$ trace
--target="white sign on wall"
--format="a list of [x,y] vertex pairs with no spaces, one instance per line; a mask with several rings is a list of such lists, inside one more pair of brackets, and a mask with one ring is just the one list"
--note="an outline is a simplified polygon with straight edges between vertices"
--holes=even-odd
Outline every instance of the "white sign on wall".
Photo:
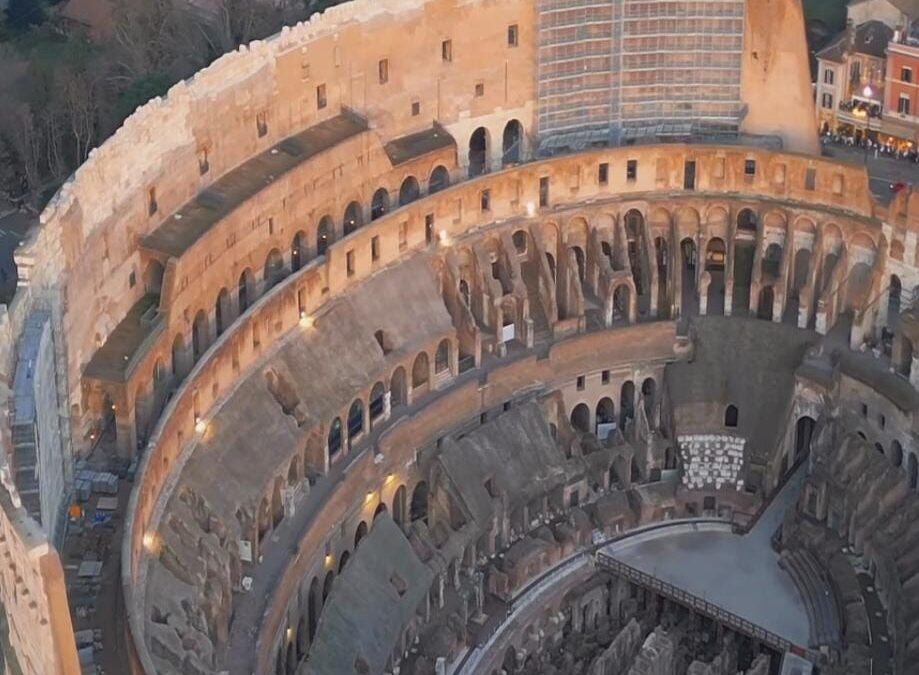
[[251,563],[253,559],[252,556],[252,548],[251,541],[247,540],[239,540],[239,553],[241,561]]
[[507,342],[512,341],[515,337],[515,326],[513,323],[508,325],[503,326],[502,331],[502,342]]

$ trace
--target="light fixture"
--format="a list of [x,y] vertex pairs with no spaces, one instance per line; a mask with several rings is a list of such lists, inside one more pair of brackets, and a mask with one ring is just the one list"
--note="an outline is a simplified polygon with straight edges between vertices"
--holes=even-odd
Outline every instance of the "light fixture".
[[863,90],[863,94],[866,98],[870,98],[873,94],[873,91],[871,86],[870,85],[866,85]]
[[439,242],[441,246],[448,247],[452,244],[450,237],[446,230],[439,230],[438,236]]
[[315,323],[315,318],[308,314],[304,311],[300,311],[300,318],[299,322],[302,327],[308,329],[314,327]]
[[369,491],[368,490],[365,500],[368,504],[372,501],[373,501],[375,494],[373,490]]
[[202,434],[206,432],[208,425],[206,421],[202,418],[196,416],[195,421],[195,430],[198,434]]
[[156,534],[153,532],[147,532],[143,535],[142,542],[144,547],[148,552],[155,553],[157,552],[157,544],[158,542]]

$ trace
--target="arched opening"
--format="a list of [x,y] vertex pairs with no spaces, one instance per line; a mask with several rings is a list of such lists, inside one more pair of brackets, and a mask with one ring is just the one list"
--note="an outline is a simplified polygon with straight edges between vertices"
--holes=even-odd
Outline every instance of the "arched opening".
[[919,464],[918,466],[916,457],[913,453],[909,453],[907,464],[907,472],[910,488],[914,490],[917,488],[917,480],[919,480]]
[[358,202],[352,200],[348,205],[344,213],[343,228],[344,236],[347,236],[362,227],[363,223],[363,214],[361,206]]
[[348,429],[349,443],[362,433],[364,428],[364,409],[363,402],[359,399],[355,399],[350,407],[348,415]]
[[652,422],[652,414],[654,409],[656,392],[656,383],[654,379],[649,377],[643,381],[641,390],[644,404],[645,413],[650,425]]
[[264,266],[264,272],[263,276],[265,283],[267,289],[274,286],[283,279],[284,275],[283,258],[281,252],[277,249],[272,249],[268,254]]
[[603,440],[615,429],[616,416],[615,418],[615,405],[611,398],[605,397],[598,402],[596,409],[596,419],[595,432],[598,439]]
[[772,320],[773,316],[774,302],[774,292],[772,286],[765,286],[760,290],[757,314],[758,318],[766,320]]
[[322,602],[319,588],[318,579],[314,577],[311,581],[309,588],[308,615],[309,640],[312,642],[315,636],[317,626],[321,608]]
[[891,275],[888,290],[887,317],[887,327],[891,332],[895,331],[898,325],[901,305],[902,287],[901,281],[897,275]]
[[230,294],[226,288],[222,288],[219,293],[215,305],[215,320],[216,336],[220,336],[224,332],[231,322]]
[[785,319],[788,323],[797,324],[800,307],[800,298],[801,292],[807,284],[810,267],[811,253],[809,249],[801,248],[794,254],[794,270],[786,304]]
[[480,127],[473,132],[470,139],[468,156],[469,164],[469,177],[472,178],[483,174],[487,172],[488,141],[487,131],[484,127]]
[[641,474],[638,465],[637,461],[634,454],[631,459],[630,466],[630,483],[633,485],[637,484],[641,482]]
[[381,501],[377,506],[374,512],[372,520],[375,522],[377,518],[384,514],[388,511],[387,505]]
[[361,521],[357,527],[355,532],[354,541],[354,545],[355,551],[362,540],[368,533],[368,527],[367,522]]
[[341,449],[342,441],[342,424],[340,418],[336,417],[331,424],[328,436],[328,450],[330,459],[338,454]]
[[586,260],[584,252],[579,246],[573,246],[572,249],[575,255],[578,274],[578,277],[583,284],[586,279]]
[[669,249],[667,240],[662,237],[655,237],[655,248],[658,278],[658,308],[659,316],[667,319],[670,315],[670,309],[668,300],[669,276],[669,269],[670,265],[669,254]]
[[429,360],[426,352],[420,352],[417,356],[413,364],[412,373],[412,384],[413,388],[417,388],[427,384],[429,376]]
[[631,291],[627,284],[623,283],[616,287],[613,294],[613,323],[627,323],[630,318],[630,311]]
[[246,311],[255,300],[255,282],[253,273],[248,268],[243,271],[238,280],[237,295],[237,302],[240,314]]
[[275,528],[279,525],[284,515],[283,503],[281,489],[282,491],[283,480],[279,477],[275,482],[272,492],[271,504],[272,512],[272,527]]
[[145,267],[143,275],[144,290],[148,294],[159,296],[161,292],[164,274],[164,269],[162,264],[158,261],[154,260],[150,260]]
[[676,455],[673,448],[668,446],[665,450],[664,467],[665,470],[672,470],[677,468]]
[[471,308],[471,294],[469,286],[466,280],[460,280],[459,285],[459,292],[462,299],[467,308]]
[[724,426],[728,428],[735,428],[738,426],[739,418],[739,411],[736,405],[731,404],[726,407],[724,415]]
[[641,312],[644,313],[648,309],[649,301],[647,294],[650,287],[650,271],[646,254],[644,216],[640,211],[633,209],[625,214],[625,229],[627,241],[627,253]]
[[331,592],[335,576],[334,571],[329,571],[326,576],[323,584],[322,595],[322,600],[324,605]]
[[344,551],[341,555],[339,560],[338,573],[341,574],[350,558],[350,554],[348,551]]
[[758,217],[750,208],[744,208],[738,213],[737,220],[738,231],[754,233],[757,231],[758,221]]
[[802,416],[796,423],[794,460],[796,464],[797,462],[808,455],[810,451],[814,430],[816,426],[816,421],[812,418],[808,416]]
[[528,249],[528,244],[527,233],[523,230],[518,230],[512,234],[512,240],[515,250],[518,255],[522,255],[526,253]]
[[590,430],[590,411],[586,404],[580,403],[574,407],[571,413],[570,419],[573,428],[582,433],[588,433]]
[[635,387],[633,382],[630,380],[623,383],[620,393],[620,429],[624,435],[629,429],[634,419],[634,409]]
[[894,440],[891,445],[891,452],[890,459],[893,465],[898,468],[902,466],[903,456],[903,450],[902,446],[898,440]]
[[863,262],[858,262],[851,268],[847,281],[846,303],[845,304],[847,310],[859,309],[866,306],[870,299],[871,275],[871,267],[867,264]]
[[316,240],[316,252],[317,256],[325,256],[327,251],[333,240],[333,235],[334,229],[332,221],[329,216],[324,216],[320,221],[317,229]]
[[410,508],[410,520],[412,523],[420,521],[428,525],[428,484],[423,481],[418,483],[413,491]]
[[707,314],[718,315],[724,314],[725,300],[725,281],[726,249],[725,242],[720,238],[715,237],[709,240],[706,247],[705,270],[711,276],[707,292]]
[[308,251],[307,236],[304,231],[298,231],[293,238],[291,245],[291,267],[294,272],[301,269],[307,261]]
[[297,627],[296,640],[296,654],[298,662],[305,658],[309,646],[308,625],[308,608],[301,606],[300,610],[301,614]]
[[435,354],[435,373],[439,374],[448,370],[450,366],[450,359],[451,347],[449,339],[444,339],[439,344]]
[[428,187],[428,192],[430,195],[443,190],[450,186],[450,179],[448,170],[443,166],[437,166],[432,172],[429,178]]
[[521,123],[515,119],[508,122],[504,129],[502,147],[502,166],[512,165],[520,162],[522,154],[523,129]]
[[555,281],[557,280],[557,271],[555,258],[552,254],[547,252],[546,254],[546,258],[552,280]]
[[171,352],[171,364],[173,376],[180,378],[184,376],[183,361],[184,345],[184,341],[181,334],[177,334],[173,341]]
[[406,523],[406,508],[407,490],[405,485],[401,485],[395,492],[393,500],[393,520],[398,526],[403,527]]
[[376,382],[371,390],[370,397],[369,409],[371,428],[373,428],[373,423],[383,414],[385,407],[385,390],[383,382]]
[[694,313],[698,310],[697,303],[696,276],[697,260],[696,243],[692,238],[686,237],[680,242],[681,262],[681,306],[683,314]]
[[407,377],[405,369],[401,366],[394,371],[390,381],[391,406],[394,409],[404,406],[407,402]]
[[882,456],[886,454],[885,453],[884,449],[881,443],[877,442],[874,444],[876,452]]
[[783,251],[781,246],[776,243],[772,243],[767,247],[762,259],[761,265],[761,269],[763,277],[771,279],[775,279],[779,276],[781,269]]
[[371,220],[376,220],[389,212],[390,204],[390,199],[388,191],[384,188],[379,188],[374,194],[372,198],[371,209]]
[[203,311],[199,311],[194,318],[192,329],[193,358],[196,363],[207,349],[209,345],[209,338],[207,320],[207,316]]
[[420,197],[420,187],[417,179],[413,176],[408,176],[403,181],[400,187],[399,196],[399,205],[403,206],[407,205],[416,200]]
[[900,345],[899,356],[897,370],[898,373],[908,378],[910,376],[913,356],[913,346],[911,340],[901,334],[899,337]]

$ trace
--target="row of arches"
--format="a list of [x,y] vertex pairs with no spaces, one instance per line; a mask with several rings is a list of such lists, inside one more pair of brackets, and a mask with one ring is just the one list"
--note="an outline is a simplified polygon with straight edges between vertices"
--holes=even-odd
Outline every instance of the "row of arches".
[[351,557],[371,530],[374,524],[383,514],[390,513],[395,523],[405,530],[416,522],[429,523],[429,484],[422,480],[416,483],[412,489],[410,499],[407,485],[402,484],[394,491],[391,506],[382,500],[376,506],[370,521],[362,520],[355,527],[352,537],[345,541],[335,560],[326,563],[327,572],[310,577],[309,585],[304,585],[299,589],[296,620],[290,622],[290,639],[282,642],[276,661],[276,675],[294,675],[299,665],[306,656],[315,637],[320,618],[337,577],[342,574]]
[[[600,398],[596,404],[593,417],[587,403],[579,403],[573,407],[570,416],[570,423],[575,430],[583,434],[594,433],[598,438],[606,436],[610,425],[616,425],[615,428],[623,433],[627,431],[634,420],[636,408],[636,389],[633,380],[627,380],[620,387],[618,410],[612,398],[608,396]],[[655,379],[649,376],[642,382],[641,391],[645,414],[650,418],[654,408],[657,386]]]
[[[490,131],[484,127],[478,127],[473,132],[468,143],[468,174],[470,178],[482,175],[489,171],[489,158],[491,147]],[[501,166],[504,167],[519,163],[523,158],[524,133],[523,126],[519,120],[511,119],[504,127],[502,135],[502,145]]]

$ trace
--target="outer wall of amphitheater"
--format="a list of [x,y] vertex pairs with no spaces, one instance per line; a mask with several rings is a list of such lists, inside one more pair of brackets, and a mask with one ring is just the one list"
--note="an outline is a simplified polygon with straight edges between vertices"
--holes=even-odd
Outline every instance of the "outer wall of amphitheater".
[[[58,392],[65,452],[79,455],[92,446],[101,421],[113,413],[121,456],[143,455],[127,519],[122,568],[135,672],[154,672],[147,640],[149,561],[158,550],[157,532],[190,459],[215,431],[206,424],[232,403],[235,390],[286,344],[385,272],[419,258],[432,264],[442,285],[458,251],[510,251],[514,235],[523,230],[531,243],[555,252],[564,287],[551,293],[569,312],[551,318],[551,348],[484,368],[483,357],[505,357],[501,346],[461,323],[461,310],[450,311],[455,329],[405,355],[403,366],[410,372],[417,352],[427,352],[432,380],[446,372],[441,383],[406,387],[420,408],[356,458],[274,587],[259,625],[253,668],[272,673],[293,614],[289,599],[338,552],[326,533],[370,519],[381,501],[394,511],[398,486],[419,483],[413,453],[449,429],[522,400],[534,386],[559,392],[566,412],[585,403],[595,429],[598,402],[612,391],[617,411],[623,383],[662,382],[664,366],[682,357],[676,320],[707,309],[711,278],[700,265],[696,279],[648,271],[655,292],[641,308],[629,273],[604,259],[603,241],[619,254],[630,213],[638,215],[647,247],[665,241],[673,271],[681,244],[688,239],[700,254],[719,239],[728,258],[724,314],[755,313],[768,287],[769,317],[824,333],[851,304],[845,292],[828,292],[815,270],[796,280],[794,256],[807,249],[816,271],[833,255],[837,282],[859,263],[870,269],[870,299],[883,292],[892,273],[909,289],[919,283],[916,256],[918,211],[907,193],[885,208],[873,202],[863,170],[798,153],[815,150],[804,40],[779,48],[760,30],[801,32],[799,3],[747,12],[742,93],[749,106],[743,133],[782,139],[786,152],[752,147],[678,144],[595,149],[535,161],[538,121],[536,78],[538,18],[532,1],[355,1],[226,57],[136,112],[119,132],[92,155],[42,214],[42,226],[17,256],[22,286],[4,318],[3,374],[12,382],[16,340],[34,311],[49,312],[55,336],[56,378],[42,384]],[[34,598],[26,609],[4,596],[25,673],[77,672],[69,621],[48,618],[68,616],[60,562],[21,508],[3,509],[13,575],[3,589],[26,587]],[[590,331],[577,290],[577,247],[586,255],[586,272],[610,322]],[[536,333],[522,297],[519,305],[496,304],[483,326],[494,334],[513,324],[518,337]],[[131,355],[118,353],[113,337],[152,294],[158,303]],[[732,297],[734,256],[739,240],[756,247],[746,308]],[[316,422],[308,461],[321,476],[346,459],[328,452],[331,417]],[[851,332],[853,346],[885,324],[885,303],[865,304]],[[346,419],[353,394],[373,405],[370,373],[333,417]],[[461,354],[471,356],[485,381],[458,381]],[[773,244],[785,253],[773,279],[764,277],[763,259]],[[781,480],[780,456],[760,473],[765,494]],[[726,401],[716,399],[692,413],[717,424]],[[791,93],[795,111],[770,104],[778,90]],[[435,365],[443,338],[452,347],[446,371]],[[645,469],[665,467],[665,457],[644,456]],[[623,307],[615,304],[619,287],[633,294]],[[508,132],[516,139],[515,161],[508,161]],[[214,203],[197,199],[211,189],[220,194]],[[442,292],[449,310],[460,291]],[[480,296],[501,296],[486,281]],[[791,294],[802,306],[790,311]]]

